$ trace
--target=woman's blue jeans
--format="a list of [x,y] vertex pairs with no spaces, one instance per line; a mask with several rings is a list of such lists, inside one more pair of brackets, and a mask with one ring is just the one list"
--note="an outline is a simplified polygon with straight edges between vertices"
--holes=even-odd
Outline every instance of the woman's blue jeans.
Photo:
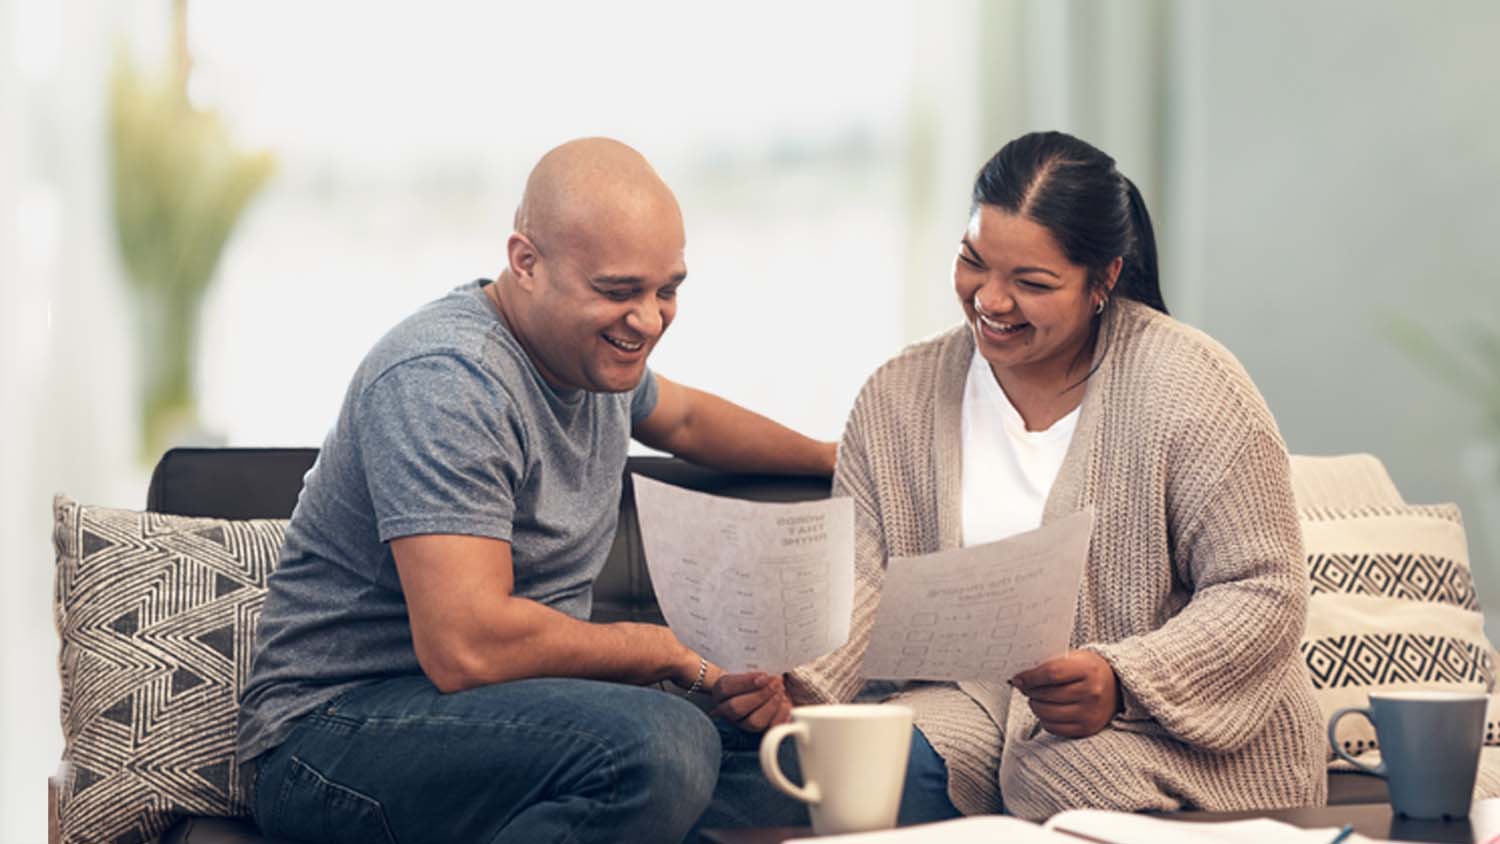
[[362,687],[300,719],[286,741],[258,760],[254,814],[266,835],[326,844],[558,842],[679,842],[711,800],[721,759],[720,739],[712,722],[692,704],[654,689],[576,679],[534,679],[443,695],[423,676],[387,680]]

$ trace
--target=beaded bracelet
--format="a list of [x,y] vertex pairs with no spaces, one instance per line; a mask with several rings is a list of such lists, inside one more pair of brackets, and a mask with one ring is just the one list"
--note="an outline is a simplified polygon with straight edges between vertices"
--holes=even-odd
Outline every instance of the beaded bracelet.
[[698,692],[702,687],[706,676],[707,664],[706,658],[700,655],[700,664],[698,673],[696,678],[686,692],[684,696],[689,697]]

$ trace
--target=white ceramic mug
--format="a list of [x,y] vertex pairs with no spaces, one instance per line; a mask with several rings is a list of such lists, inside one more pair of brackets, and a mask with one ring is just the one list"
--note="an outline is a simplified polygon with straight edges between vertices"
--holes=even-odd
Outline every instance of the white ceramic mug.
[[[819,835],[886,829],[895,825],[903,789],[912,734],[913,711],[909,707],[891,704],[849,704],[795,707],[791,713],[792,722],[770,728],[760,744],[760,765],[773,787],[808,805],[814,831]],[[804,784],[798,787],[785,776],[776,759],[780,745],[787,736],[794,736]]]

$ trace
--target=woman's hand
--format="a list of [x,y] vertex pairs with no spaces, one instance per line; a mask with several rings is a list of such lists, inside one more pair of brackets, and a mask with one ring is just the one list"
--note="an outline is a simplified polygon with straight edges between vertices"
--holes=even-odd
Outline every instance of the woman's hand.
[[1075,650],[1016,675],[1010,683],[1028,698],[1030,707],[1046,730],[1062,737],[1079,738],[1093,735],[1103,730],[1120,710],[1122,700],[1118,679],[1108,662],[1091,651]]
[[712,686],[712,696],[716,705],[710,714],[728,720],[743,730],[760,733],[773,725],[790,721],[791,702],[786,692],[783,678],[758,672],[748,672],[737,674],[722,674]]

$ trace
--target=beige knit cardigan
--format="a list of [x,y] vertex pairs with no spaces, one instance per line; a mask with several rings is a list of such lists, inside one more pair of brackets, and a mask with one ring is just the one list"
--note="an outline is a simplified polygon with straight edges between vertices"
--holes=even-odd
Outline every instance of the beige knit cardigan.
[[[1092,505],[1097,510],[1071,643],[1098,653],[1112,665],[1124,692],[1124,709],[1103,732],[1080,740],[1045,733],[1022,697],[1004,682],[910,683],[894,699],[915,707],[918,726],[948,764],[950,799],[965,814],[1002,810],[1037,821],[1066,808],[1237,810],[1322,804],[1326,799],[1325,751],[1319,710],[1298,651],[1309,590],[1285,447],[1263,398],[1232,354],[1204,334],[1138,303],[1118,299],[1103,319],[1077,427],[1044,509],[1044,524]],[[850,642],[788,677],[797,702],[848,701],[863,684],[861,664],[877,609],[886,559],[934,552],[961,544],[961,413],[964,382],[975,346],[967,325],[908,348],[873,374],[857,398],[840,445],[833,494],[853,497],[856,514],[856,594]]]

